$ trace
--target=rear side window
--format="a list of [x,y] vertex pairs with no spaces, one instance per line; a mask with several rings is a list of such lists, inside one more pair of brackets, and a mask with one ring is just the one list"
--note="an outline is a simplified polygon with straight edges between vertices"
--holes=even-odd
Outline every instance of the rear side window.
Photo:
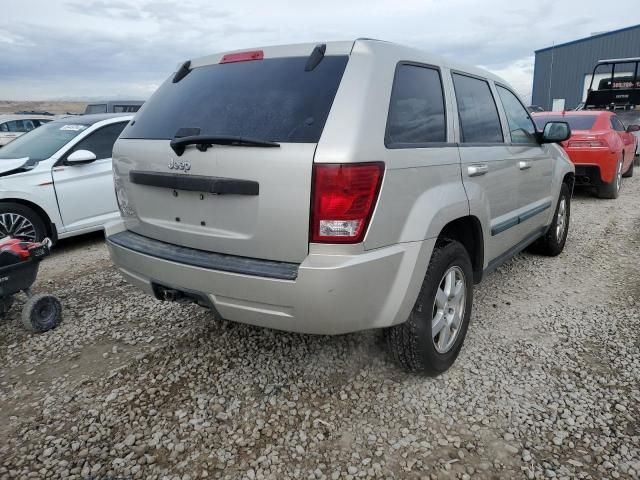
[[98,160],[102,159],[111,158],[114,144],[128,122],[120,122],[103,127],[83,139],[73,147],[69,154],[79,150],[87,150],[93,152]]
[[128,126],[123,133],[123,138],[158,139],[174,139],[180,129],[193,129],[200,135],[231,136],[286,143],[317,143],[321,135],[348,60],[348,56],[326,56],[312,71],[304,71],[308,56],[248,61],[211,65],[195,68],[177,83],[172,82],[173,74],[142,107],[132,125]]
[[385,141],[387,147],[417,146],[421,144],[446,141],[446,129],[445,110],[442,83],[439,71],[432,68],[407,64],[399,64],[396,70],[392,91],[387,122]]
[[513,93],[503,87],[497,86],[497,90],[506,114],[508,124],[512,143],[521,144],[537,143],[535,126],[528,112]]
[[504,141],[501,125],[496,104],[487,81],[459,74],[452,74],[461,128],[462,143],[503,143]]
[[612,128],[617,131],[624,131],[626,130],[624,126],[620,120],[616,117],[614,116],[610,118]]

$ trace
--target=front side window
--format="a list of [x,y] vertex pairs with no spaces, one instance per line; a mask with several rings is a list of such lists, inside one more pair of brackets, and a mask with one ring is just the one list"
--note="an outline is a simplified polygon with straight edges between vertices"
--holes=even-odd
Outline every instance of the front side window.
[[436,142],[446,142],[446,128],[445,109],[442,85],[439,71],[431,68],[406,64],[400,64],[396,70],[390,102],[385,141],[386,146],[417,145]]
[[461,139],[463,143],[503,143],[504,141],[501,125],[496,104],[487,81],[459,74],[452,74],[457,103],[461,130]]
[[522,144],[537,143],[535,126],[528,112],[513,93],[503,87],[497,86],[497,90],[506,114],[508,124],[511,137],[511,142],[517,144]]
[[127,122],[121,122],[106,126],[90,134],[73,147],[69,152],[69,154],[79,150],[88,150],[95,154],[97,160],[111,158],[112,154],[113,146],[122,131],[127,124]]
[[9,131],[7,123],[4,123],[0,124],[0,132],[7,132]]

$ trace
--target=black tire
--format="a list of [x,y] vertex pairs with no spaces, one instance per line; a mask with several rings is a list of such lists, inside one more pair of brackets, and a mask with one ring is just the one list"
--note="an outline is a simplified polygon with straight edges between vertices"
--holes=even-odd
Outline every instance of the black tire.
[[[567,239],[570,221],[571,205],[571,196],[569,188],[567,184],[563,183],[560,190],[560,193],[552,222],[547,232],[542,237],[532,244],[528,250],[534,253],[547,256],[558,256],[563,250]],[[559,212],[564,198],[565,204],[565,210],[566,214],[564,218],[564,223],[561,235],[558,235]]]
[[635,158],[634,161],[631,162],[629,167],[626,172],[622,175],[624,178],[628,178],[633,177],[634,168]]
[[31,331],[40,333],[45,332],[54,328],[60,323],[62,315],[62,307],[60,302],[55,296],[43,294],[31,296],[23,307],[22,316],[22,323],[25,328]]
[[14,302],[14,298],[13,295],[11,295],[0,299],[0,319],[5,318],[8,314],[12,307]]
[[[444,240],[437,244],[432,255],[418,298],[406,322],[389,328],[385,332],[387,346],[393,358],[407,370],[432,375],[438,375],[451,367],[459,353],[466,335],[472,308],[473,288],[473,272],[469,254],[462,244],[453,240]],[[462,273],[466,296],[461,301],[460,305],[464,305],[464,311],[452,345],[443,354],[436,349],[436,341],[432,334],[432,322],[436,309],[436,294],[444,280],[444,275],[455,267]]]
[[[617,175],[612,182],[608,184],[602,184],[598,189],[598,197],[606,199],[614,199],[618,198],[621,186],[621,180],[619,183]],[[620,168],[620,164],[623,162],[621,158],[616,168]]]
[[[11,202],[2,202],[0,205],[0,239],[6,237],[8,233],[10,237],[33,241],[41,241],[47,236],[47,232],[44,221],[34,210],[24,205]],[[16,215],[23,218],[30,223],[33,228],[28,231],[29,235],[20,235],[20,233],[27,233],[24,229],[15,231],[11,231],[11,215]]]

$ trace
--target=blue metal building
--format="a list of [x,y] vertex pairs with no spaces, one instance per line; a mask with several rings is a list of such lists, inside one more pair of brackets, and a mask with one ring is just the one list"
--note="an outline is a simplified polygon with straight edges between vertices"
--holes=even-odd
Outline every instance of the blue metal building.
[[[541,49],[535,52],[535,61],[532,100],[532,104],[541,106],[546,110],[551,110],[555,99],[560,105],[564,99],[564,109],[573,109],[585,99],[587,89],[591,80],[593,69],[597,61],[606,59],[640,57],[640,24],[618,30],[612,31]],[[600,77],[596,77],[595,87]],[[603,71],[603,79],[607,73]]]

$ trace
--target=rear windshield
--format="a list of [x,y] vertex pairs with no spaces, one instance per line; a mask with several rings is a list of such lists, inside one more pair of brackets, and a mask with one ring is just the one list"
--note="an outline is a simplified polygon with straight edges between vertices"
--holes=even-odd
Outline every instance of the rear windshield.
[[348,56],[326,56],[312,71],[304,71],[308,57],[279,58],[213,65],[195,68],[185,77],[175,84],[170,77],[144,105],[132,123],[124,131],[121,138],[163,139],[173,139],[180,129],[199,129],[199,135],[237,136],[268,141],[299,143],[317,143],[320,137],[348,60]]
[[532,117],[538,128],[541,132],[547,122],[568,122],[572,130],[591,130],[598,116],[585,115],[575,116],[568,115],[562,116],[536,116],[538,115]]

